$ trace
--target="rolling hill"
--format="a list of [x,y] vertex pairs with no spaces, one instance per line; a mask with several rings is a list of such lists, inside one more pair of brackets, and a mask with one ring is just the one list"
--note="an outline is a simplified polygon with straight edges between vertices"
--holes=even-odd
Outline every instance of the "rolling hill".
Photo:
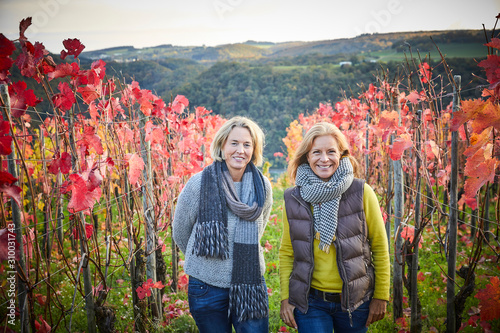
[[425,52],[437,52],[434,43],[440,47],[448,47],[451,51],[448,57],[463,56],[467,51],[470,56],[480,56],[484,50],[484,33],[480,30],[452,30],[448,31],[405,32],[381,34],[364,34],[354,38],[304,42],[299,41],[280,43],[249,41],[244,43],[228,44],[210,47],[204,46],[183,46],[163,45],[138,49],[131,46],[116,47],[107,49],[83,52],[81,56],[93,59],[113,60],[119,62],[127,62],[141,60],[158,60],[168,58],[180,58],[193,60],[202,63],[214,63],[218,61],[235,60],[242,61],[255,60],[265,58],[275,59],[285,57],[294,57],[315,54],[327,55],[348,54],[364,55],[368,58],[378,59],[381,54],[393,53],[402,57],[404,51],[410,48],[414,51]]

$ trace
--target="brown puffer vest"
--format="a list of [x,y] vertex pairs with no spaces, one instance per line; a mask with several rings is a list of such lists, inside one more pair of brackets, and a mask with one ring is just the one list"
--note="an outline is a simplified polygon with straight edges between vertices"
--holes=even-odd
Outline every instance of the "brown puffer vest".
[[[350,313],[372,297],[374,286],[374,269],[372,265],[370,246],[368,240],[368,233],[363,206],[364,180],[354,179],[353,183],[342,196],[339,207],[338,222],[335,241],[333,243],[337,252],[337,263],[343,284],[341,302],[342,310]],[[313,242],[314,238],[313,223],[313,217],[310,204],[302,200],[298,186],[286,190],[284,194],[287,217],[289,221],[291,241],[294,252],[294,263],[289,282],[289,303],[297,307],[301,312],[306,313],[308,309],[308,298],[314,265],[314,259]]]

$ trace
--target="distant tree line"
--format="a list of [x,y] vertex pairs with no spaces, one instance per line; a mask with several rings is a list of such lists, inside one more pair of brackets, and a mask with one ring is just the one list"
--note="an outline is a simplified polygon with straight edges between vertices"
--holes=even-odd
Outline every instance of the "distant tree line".
[[392,49],[396,49],[397,52],[405,52],[408,50],[408,46],[415,50],[420,50],[426,52],[436,49],[436,45],[443,45],[453,43],[469,44],[472,43],[486,43],[484,32],[479,30],[456,30],[454,31],[448,31],[436,36],[432,37],[432,39],[428,36],[424,34],[406,39],[402,39],[393,43],[391,47]]

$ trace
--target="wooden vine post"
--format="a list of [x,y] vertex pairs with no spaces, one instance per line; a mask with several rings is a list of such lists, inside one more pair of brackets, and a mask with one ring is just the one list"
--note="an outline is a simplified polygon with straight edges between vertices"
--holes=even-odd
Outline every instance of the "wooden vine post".
[[[63,222],[64,218],[63,207],[64,205],[63,200],[63,196],[61,192],[63,181],[63,176],[60,171],[56,176],[56,189],[57,197],[55,201],[56,220],[57,236],[59,247],[61,250],[64,239],[63,234]],[[56,108],[54,107],[55,127],[55,135],[54,135],[56,147],[61,147],[60,138],[61,133],[59,127],[61,120]]]
[[[153,181],[151,160],[150,143],[145,141],[145,128],[147,119],[141,115],[140,126],[141,133],[140,138],[142,158],[145,164],[143,171],[143,184],[141,189],[142,191],[144,218],[146,229],[146,273],[147,279],[151,279],[155,283],[157,282],[156,261],[156,249],[157,245],[156,234],[156,226],[154,214],[152,180]],[[161,300],[159,296],[159,289],[153,288],[149,299],[151,312],[155,320],[160,320],[162,315],[161,310]]]
[[421,222],[420,218],[421,214],[420,210],[421,204],[421,178],[420,174],[421,160],[421,122],[422,110],[417,110],[417,120],[416,137],[415,141],[416,145],[416,193],[414,210],[415,212],[415,224],[413,246],[413,255],[411,259],[410,284],[411,288],[410,292],[411,310],[411,319],[410,332],[412,333],[421,332],[422,328],[421,317],[421,306],[418,294],[418,282],[417,278],[418,274],[419,258],[419,249],[418,245],[420,240],[421,228]]
[[[170,209],[170,222],[171,240],[172,274],[172,283],[170,287],[172,292],[178,292],[179,267],[179,249],[173,238],[173,231],[172,224],[173,226],[174,207],[174,203],[172,196],[174,196],[170,195],[169,203]],[[171,175],[173,174],[172,157],[169,157],[168,162],[168,174]],[[171,147],[171,135],[167,133],[166,138],[167,142],[167,147]],[[167,132],[170,133],[170,124],[167,120],[166,124]],[[170,105],[173,102],[171,97]]]
[[[15,268],[9,266],[9,270],[17,272],[16,280],[18,301],[21,318],[21,333],[30,332],[29,328],[30,316],[28,304],[28,291],[26,283],[21,278],[21,276],[27,276],[27,269],[24,252],[24,246],[22,237],[21,208],[14,199],[11,199],[12,216],[14,233],[15,233],[16,242],[18,243],[19,259],[18,263]],[[10,98],[7,85],[3,84],[0,87],[1,98],[4,104],[3,111],[4,120],[9,121],[11,113]],[[12,175],[13,177],[18,178],[15,160],[16,160],[14,142],[11,143],[12,151],[8,156],[8,170]],[[6,229],[12,229],[9,225]],[[12,136],[15,136],[12,131]]]
[[[404,191],[403,186],[404,182],[402,166],[402,160],[393,161],[394,185],[394,253],[393,276],[393,317],[394,321],[398,318],[403,317],[403,289],[402,266],[403,262],[402,255],[402,240],[400,227],[404,211]],[[399,126],[401,126],[401,111],[399,103],[397,99],[398,93],[395,98],[395,106],[399,116]]]
[[[454,333],[457,331],[456,326],[455,301],[455,285],[456,267],[457,245],[458,196],[458,132],[454,131],[451,135],[451,162],[450,185],[450,209],[448,230],[449,230],[448,272],[447,285],[447,333]],[[461,76],[457,75],[454,76],[453,103],[453,108],[452,119],[459,108],[459,96],[458,92],[461,86]]]
[[394,193],[393,170],[393,163],[387,163],[388,165],[388,181],[386,198],[386,210],[388,218],[385,224],[386,233],[388,242],[388,250],[390,254],[391,248],[391,227],[390,218],[389,218],[392,214],[392,205],[391,200],[388,199],[392,197],[393,197]]

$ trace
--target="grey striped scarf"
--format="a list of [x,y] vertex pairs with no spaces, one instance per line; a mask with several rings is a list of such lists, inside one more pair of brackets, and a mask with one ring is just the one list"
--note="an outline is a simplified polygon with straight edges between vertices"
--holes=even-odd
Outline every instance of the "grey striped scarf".
[[267,291],[263,284],[259,260],[259,250],[258,219],[261,217],[266,196],[264,177],[251,161],[247,166],[242,179],[243,194],[240,199],[237,194],[231,177],[225,162],[215,162],[203,169],[201,184],[198,220],[196,226],[193,253],[197,255],[225,260],[229,258],[228,230],[227,229],[228,209],[239,218],[236,226],[232,262],[232,276],[229,294],[230,311],[236,315],[239,321],[264,317],[268,315]]
[[315,238],[320,240],[319,247],[322,251],[328,253],[337,228],[339,203],[342,195],[351,185],[354,178],[352,165],[348,157],[340,159],[339,165],[329,181],[325,182],[318,177],[307,163],[300,165],[297,170],[296,185],[300,187],[300,194],[305,201],[312,204],[313,208]]

